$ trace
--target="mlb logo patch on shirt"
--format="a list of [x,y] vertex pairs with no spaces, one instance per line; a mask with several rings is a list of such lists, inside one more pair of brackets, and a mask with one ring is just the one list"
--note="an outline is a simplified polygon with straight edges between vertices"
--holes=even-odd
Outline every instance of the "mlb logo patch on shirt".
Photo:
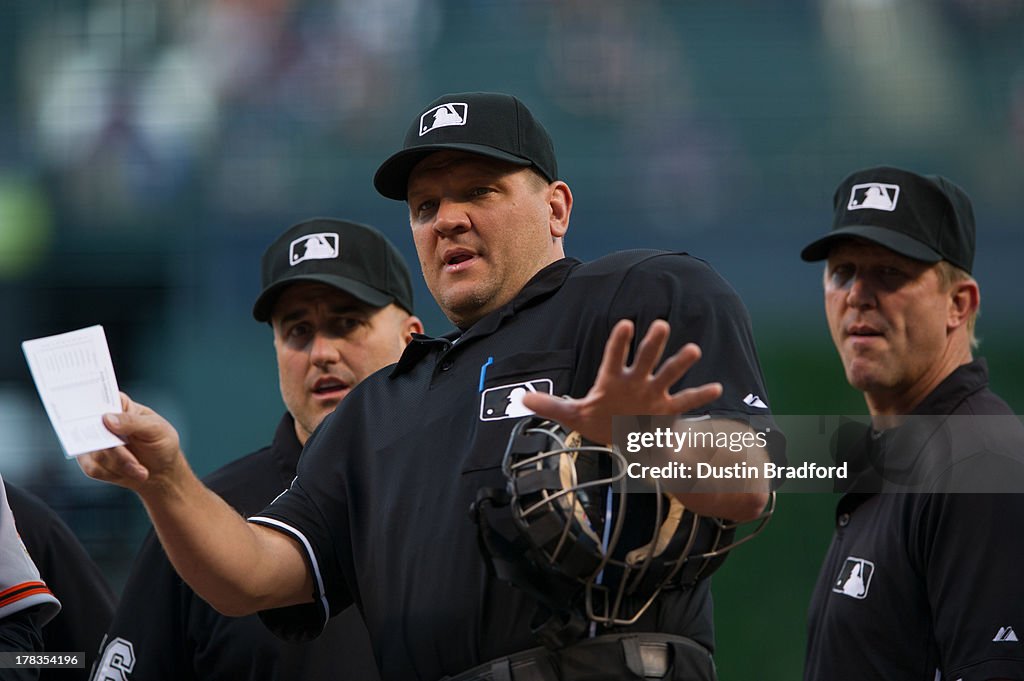
[[486,389],[481,395],[480,420],[488,421],[531,416],[534,412],[522,404],[523,397],[532,392],[539,392],[551,394],[553,390],[553,383],[551,379],[543,378]]
[[340,236],[336,233],[316,233],[303,236],[292,241],[289,250],[289,262],[292,267],[306,260],[338,258],[340,252]]
[[419,132],[420,136],[438,128],[450,126],[460,126],[465,125],[468,117],[468,105],[464,103],[445,103],[431,109],[424,113],[420,119]]
[[900,191],[900,186],[893,184],[873,183],[855,184],[851,189],[851,195],[847,206],[847,210],[870,209],[889,211],[895,211]]
[[832,591],[838,593],[858,599],[864,599],[867,595],[875,567],[873,563],[865,559],[848,556],[833,585]]

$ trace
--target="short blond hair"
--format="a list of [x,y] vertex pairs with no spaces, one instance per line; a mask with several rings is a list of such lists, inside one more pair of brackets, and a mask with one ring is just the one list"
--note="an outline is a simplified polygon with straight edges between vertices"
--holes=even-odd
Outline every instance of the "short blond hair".
[[[965,281],[973,281],[973,277],[966,271],[947,261],[944,260],[937,262],[936,269],[940,285],[946,291],[955,284]],[[971,349],[977,349],[980,343],[975,331],[977,319],[980,314],[980,309],[975,309],[972,313],[967,322],[967,328]]]

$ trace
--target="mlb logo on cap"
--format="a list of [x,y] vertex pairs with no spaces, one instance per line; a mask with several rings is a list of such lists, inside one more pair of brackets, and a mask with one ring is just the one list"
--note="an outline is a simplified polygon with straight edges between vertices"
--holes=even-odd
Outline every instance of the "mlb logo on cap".
[[466,125],[468,109],[467,103],[445,103],[428,110],[420,117],[419,136],[441,127]]
[[[393,154],[381,164],[374,176],[374,186],[385,197],[406,201],[410,175],[417,164],[432,153],[449,150],[491,158],[519,167],[532,167],[551,183],[558,178],[554,147],[549,135],[524,104],[514,96],[500,93],[465,92],[444,94],[429,103],[411,120],[401,149]],[[472,121],[468,116],[470,107],[473,111]]]
[[[253,317],[258,321],[270,321],[277,298],[285,288],[299,282],[321,283],[337,289],[374,308],[381,308],[393,302],[410,313],[413,309],[412,287],[408,270],[401,255],[381,233],[369,226],[331,218],[313,218],[294,225],[276,238],[266,249],[261,260],[261,278],[262,290],[253,307]],[[341,246],[342,238],[346,244],[343,252]]]
[[904,256],[927,263],[934,263],[945,260],[969,273],[973,265],[975,246],[975,228],[973,211],[969,197],[962,189],[944,177],[933,175],[926,176],[889,166],[879,166],[856,171],[840,182],[833,196],[834,216],[831,231],[802,249],[801,256],[805,261],[827,260],[831,248],[842,239],[856,238],[877,244]]
[[886,184],[871,182],[852,186],[849,202],[847,206],[847,210],[872,209],[890,211],[895,211],[900,190],[900,186],[893,184]]
[[339,247],[340,241],[338,233],[316,233],[303,236],[291,242],[289,250],[289,262],[292,267],[306,260],[338,258],[340,251]]

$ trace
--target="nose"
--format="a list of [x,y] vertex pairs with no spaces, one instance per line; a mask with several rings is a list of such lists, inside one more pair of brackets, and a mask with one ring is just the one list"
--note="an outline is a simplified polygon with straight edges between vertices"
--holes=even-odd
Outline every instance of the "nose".
[[870,279],[862,273],[858,272],[849,280],[846,301],[850,307],[859,308],[865,308],[873,306],[876,300],[876,295],[875,288]]
[[328,366],[339,361],[340,354],[335,342],[330,336],[322,331],[317,331],[314,335],[311,343],[310,352],[310,362],[314,365],[321,368]]
[[448,236],[461,233],[470,229],[470,221],[462,203],[444,197],[439,203],[434,223],[434,229],[439,235]]

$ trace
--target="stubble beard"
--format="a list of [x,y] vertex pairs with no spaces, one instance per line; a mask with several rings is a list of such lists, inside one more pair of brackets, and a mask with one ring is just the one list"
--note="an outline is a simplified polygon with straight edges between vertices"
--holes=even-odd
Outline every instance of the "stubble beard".
[[452,323],[461,328],[467,328],[493,310],[493,302],[497,294],[499,286],[492,276],[483,280],[471,283],[467,286],[452,287],[442,290],[438,287],[432,291],[436,301],[446,316]]

